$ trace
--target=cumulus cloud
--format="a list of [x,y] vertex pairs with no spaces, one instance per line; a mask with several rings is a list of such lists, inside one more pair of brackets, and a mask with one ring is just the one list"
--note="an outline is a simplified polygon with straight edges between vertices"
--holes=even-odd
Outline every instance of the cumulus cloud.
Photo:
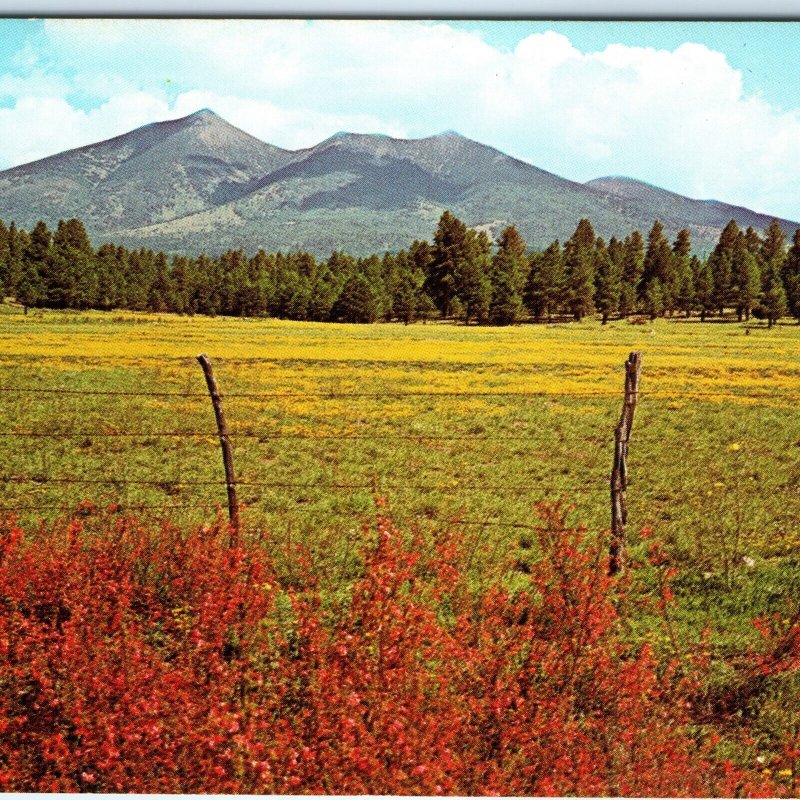
[[46,20],[39,53],[25,52],[29,71],[0,77],[0,132],[8,164],[104,138],[154,120],[176,117],[207,105],[246,131],[283,147],[305,147],[341,129],[419,137],[451,128],[564,176],[580,181],[606,174],[627,174],[692,196],[717,198],[798,219],[800,210],[793,188],[800,179],[794,144],[800,140],[800,112],[772,107],[762,97],[744,93],[741,75],[720,52],[689,42],[671,51],[613,44],[598,52],[581,52],[563,35],[553,32],[527,36],[511,51],[492,47],[477,33],[439,23],[372,21],[122,20]]
[[25,163],[65,150],[109,138],[131,129],[170,115],[167,102],[144,93],[133,93],[114,96],[97,108],[87,111],[75,108],[65,98],[26,96],[19,98],[12,108],[0,108],[0,141],[4,142],[3,150],[9,165]]

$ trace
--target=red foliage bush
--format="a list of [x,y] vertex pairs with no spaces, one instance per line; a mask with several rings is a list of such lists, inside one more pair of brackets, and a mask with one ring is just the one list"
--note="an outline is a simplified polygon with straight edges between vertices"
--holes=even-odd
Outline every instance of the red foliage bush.
[[625,595],[624,582],[609,580],[601,553],[551,509],[538,533],[541,556],[515,591],[498,586],[478,594],[459,573],[458,542],[444,536],[433,551],[399,532],[382,516],[364,553],[364,568],[341,609],[327,606],[306,560],[297,556],[298,579],[282,589],[263,545],[230,546],[224,525],[185,532],[167,526],[154,534],[131,520],[89,517],[27,539],[12,522],[0,527],[0,788],[6,791],[107,791],[181,793],[303,793],[700,796],[777,794],[781,788],[714,756],[714,744],[691,723],[687,699],[696,688],[670,664],[659,663],[647,647],[633,648],[619,634],[616,608]]

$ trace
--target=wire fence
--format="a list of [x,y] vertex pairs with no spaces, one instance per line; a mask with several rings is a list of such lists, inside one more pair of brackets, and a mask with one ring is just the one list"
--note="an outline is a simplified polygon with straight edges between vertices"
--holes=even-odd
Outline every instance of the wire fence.
[[[243,489],[325,493],[341,491],[362,492],[428,492],[452,495],[474,492],[513,498],[529,496],[535,491],[557,493],[566,496],[599,494],[608,490],[614,432],[607,428],[601,466],[590,479],[575,481],[563,473],[556,482],[552,477],[527,477],[523,483],[444,478],[440,481],[382,479],[375,476],[369,481],[317,480],[313,481],[269,480],[247,473],[234,482]],[[240,391],[220,392],[221,399],[234,402],[238,399],[273,401],[387,400],[450,399],[500,399],[583,400],[602,399],[622,401],[622,392],[604,388],[563,391],[519,389],[454,390],[408,388],[401,390]],[[256,430],[243,424],[230,430],[232,440],[256,440],[260,442],[331,441],[365,440],[386,443],[424,443],[451,442],[460,444],[536,443],[542,441],[542,431],[534,428],[523,433],[504,431],[490,434],[468,430],[447,432],[378,430],[373,426],[349,425],[333,430],[304,431],[278,426],[271,430]],[[66,475],[14,470],[9,459],[0,468],[0,484],[22,486],[107,487],[107,492],[119,492],[126,487],[151,487],[168,495],[179,489],[213,490],[225,488],[229,482],[220,479],[109,476],[101,474]],[[12,424],[0,432],[0,439],[67,441],[78,440],[91,446],[92,440],[207,440],[216,445],[219,432],[211,427],[206,430],[184,429],[124,430],[66,424],[60,429],[36,430],[20,418],[18,430]],[[0,395],[36,398],[83,397],[209,401],[208,392],[165,390],[132,390],[55,386],[0,386]],[[655,387],[640,394],[645,398],[687,401],[704,399],[725,400],[786,401],[800,399],[800,392],[738,389],[689,389]],[[201,497],[188,502],[113,502],[117,510],[164,512],[222,508],[224,501],[211,502]],[[0,503],[1,513],[28,513],[44,511],[74,512],[66,503],[30,502]],[[458,519],[458,525],[529,529],[533,523],[512,519]],[[670,443],[653,438],[650,442],[668,447]],[[636,432],[635,440],[647,442],[647,436]],[[576,454],[575,461],[580,463],[582,454]]]
[[[546,390],[502,390],[476,391],[406,390],[371,392],[329,390],[316,392],[219,392],[222,399],[240,398],[273,400],[280,399],[378,399],[434,397],[481,398],[497,397],[546,398],[620,398],[620,392],[611,389],[587,390],[562,391]],[[208,401],[208,393],[196,392],[167,392],[111,390],[75,389],[64,387],[20,387],[0,386],[0,393],[11,394],[32,394],[102,396],[190,398]],[[729,389],[713,389],[701,390],[676,387],[667,389],[649,389],[646,393],[648,397],[688,400],[706,397],[717,397],[725,399],[800,399],[800,392],[790,391],[733,391]]]

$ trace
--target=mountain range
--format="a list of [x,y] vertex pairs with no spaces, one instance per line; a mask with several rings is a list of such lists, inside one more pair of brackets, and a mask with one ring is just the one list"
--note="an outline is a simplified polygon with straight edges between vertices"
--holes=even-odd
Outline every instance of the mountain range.
[[[570,181],[450,131],[426,138],[407,140],[378,135],[339,133],[310,148],[292,151],[270,145],[238,129],[207,108],[180,119],[150,124],[109,140],[65,152],[0,172],[0,219],[30,228],[41,218],[53,228],[59,219],[77,217],[83,221],[95,245],[107,242],[196,255],[202,251],[214,255],[230,248],[281,250],[305,249],[323,257],[336,249],[359,255],[405,248],[415,239],[431,239],[442,211],[448,209],[470,226],[483,228],[494,238],[504,226],[514,223],[532,248],[570,237],[581,217],[589,217],[598,235],[621,237],[638,228],[645,236],[656,218],[662,222],[668,237],[687,227],[697,250],[710,250],[729,219],[762,230],[772,217],[713,200],[694,200],[627,177],[603,177],[584,183]],[[779,220],[789,234],[799,226],[795,221]]]

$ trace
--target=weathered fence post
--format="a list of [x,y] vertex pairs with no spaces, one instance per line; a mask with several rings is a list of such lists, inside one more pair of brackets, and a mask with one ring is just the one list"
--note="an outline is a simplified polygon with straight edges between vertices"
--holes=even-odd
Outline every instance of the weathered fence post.
[[232,450],[229,433],[222,406],[222,401],[208,355],[202,354],[196,357],[203,370],[215,415],[222,452],[227,490],[229,518],[233,535],[231,539],[232,544],[235,542],[239,527],[239,511],[236,490]]
[[615,430],[614,443],[614,456],[610,487],[611,503],[611,540],[609,552],[609,574],[613,576],[624,570],[626,537],[625,530],[627,515],[626,493],[627,485],[627,461],[628,447],[638,395],[642,361],[642,355],[639,351],[630,353],[625,366],[625,379],[624,402],[619,422]]

